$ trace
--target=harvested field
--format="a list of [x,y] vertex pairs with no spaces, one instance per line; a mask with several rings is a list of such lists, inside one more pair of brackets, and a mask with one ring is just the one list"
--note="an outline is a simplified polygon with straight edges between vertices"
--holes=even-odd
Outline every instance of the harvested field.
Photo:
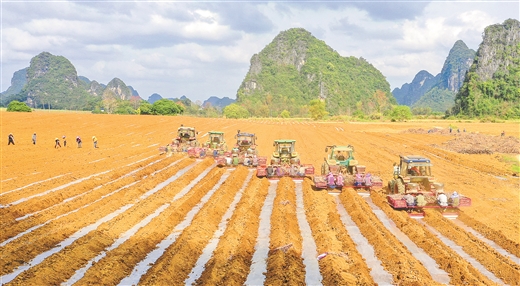
[[[517,123],[455,123],[467,134],[451,135],[444,131],[427,133],[409,130],[430,130],[447,122],[365,123],[328,123],[288,120],[239,120],[149,116],[122,116],[69,113],[53,113],[39,111],[28,114],[2,112],[0,141],[2,165],[0,184],[0,283],[11,285],[132,284],[148,285],[195,284],[201,285],[276,284],[372,285],[376,280],[367,259],[379,261],[394,283],[420,285],[439,283],[420,260],[385,227],[372,206],[352,190],[346,190],[337,197],[359,229],[361,234],[349,232],[338,212],[336,198],[323,191],[314,190],[310,178],[298,183],[286,178],[274,183],[254,176],[254,171],[241,166],[235,169],[217,168],[212,159],[196,160],[181,154],[171,156],[159,155],[158,148],[172,141],[180,124],[195,127],[201,137],[209,130],[224,131],[226,142],[232,142],[237,129],[257,134],[260,155],[270,156],[273,139],[296,139],[296,147],[303,163],[310,163],[320,170],[326,144],[354,145],[356,158],[369,172],[382,178],[385,184],[391,178],[393,162],[398,161],[398,155],[415,154],[428,156],[434,164],[434,175],[450,192],[456,190],[472,199],[472,206],[461,210],[459,220],[481,235],[476,236],[434,211],[428,213],[421,223],[409,218],[405,213],[392,210],[386,203],[382,190],[371,194],[371,201],[412,241],[448,273],[450,284],[492,284],[494,280],[441,240],[429,230],[434,229],[457,245],[502,282],[513,285],[519,284],[519,178],[511,175],[510,166],[501,160],[501,153],[511,153],[518,158],[519,127]],[[492,147],[493,154],[478,152],[461,153],[450,146],[452,141],[466,149],[465,144],[490,142],[490,138],[497,142],[507,139],[514,143]],[[374,248],[375,257],[365,258],[354,241],[359,241],[359,234]],[[54,137],[68,137],[67,147],[54,149]],[[484,241],[482,236],[510,253],[506,256]],[[7,146],[6,138],[9,133],[14,133],[16,146]],[[74,141],[75,136],[82,136],[84,147],[78,148]],[[90,141],[95,134],[99,148],[94,149]],[[31,134],[38,133],[37,145],[31,143]],[[509,137],[499,137],[503,130]]]

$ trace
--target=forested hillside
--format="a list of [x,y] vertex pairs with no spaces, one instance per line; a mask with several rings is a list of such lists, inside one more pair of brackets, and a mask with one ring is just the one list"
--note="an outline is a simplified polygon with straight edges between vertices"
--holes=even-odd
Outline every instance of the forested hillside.
[[396,103],[395,98],[391,95],[389,84],[381,73],[363,58],[343,57],[323,42],[317,39],[304,29],[295,28],[280,33],[276,38],[258,54],[253,55],[250,68],[237,93],[237,103],[243,106],[254,116],[278,116],[282,111],[287,110],[291,116],[304,116],[308,115],[309,101],[319,99],[325,102],[327,111],[332,115],[351,114],[361,112],[365,114],[378,113],[390,108],[391,103]]
[[502,24],[497,24],[486,27],[484,33],[483,38],[474,61],[466,77],[463,86],[456,95],[455,104],[450,114],[473,117],[494,116],[504,118],[520,118],[520,21],[513,19],[508,19]]

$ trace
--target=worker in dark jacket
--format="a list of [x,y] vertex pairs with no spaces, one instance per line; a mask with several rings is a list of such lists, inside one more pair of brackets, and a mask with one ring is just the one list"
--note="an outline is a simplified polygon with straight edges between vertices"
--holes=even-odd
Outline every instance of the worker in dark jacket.
[[14,138],[14,136],[11,132],[8,136],[8,145],[12,145],[11,144],[15,145]]

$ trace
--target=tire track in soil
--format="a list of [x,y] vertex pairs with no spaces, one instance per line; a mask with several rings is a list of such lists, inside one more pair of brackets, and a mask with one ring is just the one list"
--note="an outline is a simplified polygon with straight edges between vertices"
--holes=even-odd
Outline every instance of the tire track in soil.
[[95,204],[104,199],[108,201],[113,194],[111,193],[120,191],[125,188],[131,186],[132,183],[136,183],[149,175],[152,171],[156,172],[165,168],[179,161],[171,163],[168,161],[163,161],[152,165],[146,165],[132,176],[124,178],[130,172],[103,185],[99,185],[71,199],[65,199],[60,203],[33,213],[27,214],[19,219],[14,220],[9,223],[4,224],[2,227],[4,231],[0,233],[0,240],[2,245],[27,231],[33,231],[30,229],[38,228],[54,220],[58,219],[71,213],[79,211],[81,208],[85,208],[92,204]]
[[520,265],[516,264],[510,259],[500,254],[490,246],[480,240],[470,233],[465,231],[442,216],[439,212],[432,210],[426,210],[424,221],[434,228],[444,236],[461,246],[464,251],[483,265],[488,270],[508,284],[515,285],[519,283],[520,273]]
[[178,172],[167,180],[163,180],[147,193],[147,199],[135,201],[130,208],[113,219],[102,224],[97,228],[75,241],[69,246],[18,276],[13,282],[15,284],[38,285],[46,285],[57,284],[72,276],[77,269],[108,247],[123,234],[147,217],[155,212],[160,208],[164,208],[164,202],[171,198],[182,189],[182,185],[190,180],[180,182],[176,180],[169,182],[179,174],[185,171],[188,171],[179,178],[188,178],[192,179],[205,168],[213,164],[210,160],[203,164],[189,160],[185,160],[192,163]]
[[232,216],[229,222],[228,227],[221,238],[212,258],[208,262],[200,278],[196,281],[195,285],[243,285],[246,281],[255,249],[255,241],[257,237],[260,220],[258,219],[263,205],[257,202],[262,202],[266,199],[269,182],[267,179],[261,179],[254,177],[249,185],[246,189],[242,198]]
[[125,191],[124,193],[120,192],[110,199],[102,204],[95,204],[54,221],[11,242],[3,247],[0,247],[0,275],[8,273],[20,265],[28,262],[38,254],[48,250],[83,227],[91,224],[110,213],[115,211],[125,205],[134,203],[142,195],[157,185],[157,182],[163,182],[194,161],[190,159],[183,159],[181,162],[153,176],[148,177],[144,180]]
[[323,258],[319,261],[321,271],[323,278],[322,285],[372,285],[375,283],[370,274],[370,270],[366,264],[365,261],[357,250],[355,244],[350,237],[343,225],[338,214],[335,209],[334,197],[325,192],[317,192],[312,189],[312,181],[306,178],[303,182],[303,189],[305,208],[308,221],[311,227],[313,236],[317,246],[318,254],[327,253],[327,256]]
[[389,232],[383,224],[379,220],[365,201],[352,189],[344,189],[340,196],[341,202],[345,207],[352,219],[360,229],[363,235],[369,242],[373,246],[377,256],[382,263],[385,270],[393,275],[395,283],[401,285],[419,284],[428,285],[432,285],[437,284],[426,269],[393,234]]
[[296,207],[295,184],[289,177],[282,177],[278,183],[277,194],[274,201],[271,219],[270,251],[267,260],[267,269],[266,278],[264,284],[269,285],[281,285],[289,283],[302,285],[305,284],[305,268],[302,257],[302,240],[296,214]]
[[217,229],[219,222],[231,203],[234,197],[241,187],[249,172],[247,168],[239,165],[235,170],[214,194],[195,217],[192,222],[181,234],[178,238],[140,280],[138,284],[147,285],[182,285],[195,265],[203,250]]
[[459,285],[476,285],[483,284],[490,285],[494,283],[481,273],[469,263],[449,247],[444,244],[440,239],[433,235],[419,223],[414,219],[409,217],[405,211],[398,211],[391,208],[382,194],[372,192],[371,196],[373,203],[383,210],[388,217],[390,217],[397,227],[403,232],[416,244],[420,247],[431,257],[436,261],[441,268],[450,274],[450,284]]

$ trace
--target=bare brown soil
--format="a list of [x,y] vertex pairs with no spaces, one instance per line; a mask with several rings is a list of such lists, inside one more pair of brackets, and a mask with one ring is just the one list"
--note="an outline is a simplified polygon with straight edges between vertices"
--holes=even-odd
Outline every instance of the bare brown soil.
[[[402,132],[411,129],[430,129],[436,126],[448,126],[450,122],[350,123],[262,120],[236,120],[181,117],[99,115],[79,113],[53,113],[38,111],[28,114],[0,112],[1,127],[0,134],[1,169],[0,178],[0,243],[20,235],[0,248],[0,275],[7,274],[56,246],[76,232],[126,205],[131,205],[129,209],[21,274],[9,284],[60,284],[109,246],[126,231],[165,204],[170,203],[162,212],[88,270],[78,284],[117,284],[184,219],[186,215],[219,180],[226,170],[214,167],[187,195],[172,203],[171,198],[214,162],[210,159],[200,162],[172,183],[145,199],[139,197],[196,161],[180,154],[169,157],[159,155],[158,148],[172,141],[180,124],[196,127],[203,142],[208,130],[223,130],[227,142],[233,142],[236,130],[257,133],[260,155],[270,156],[274,139],[297,139],[296,147],[303,163],[313,164],[318,171],[323,161],[325,145],[354,145],[356,159],[386,183],[392,176],[392,163],[398,160],[398,155],[415,154],[429,156],[435,166],[433,171],[437,180],[444,183],[447,191],[456,190],[472,199],[472,206],[461,211],[460,220],[518,256],[519,232],[519,178],[511,176],[511,167],[502,160],[502,153],[486,154],[463,154],[448,150],[444,146],[459,135],[446,136],[442,133],[420,133]],[[332,196],[312,189],[310,179],[302,182],[306,215],[319,253],[329,253],[319,263],[324,285],[374,284],[366,265],[339,219]],[[268,181],[254,177],[250,182],[198,284],[240,285],[246,281],[258,233],[258,217],[267,192]],[[142,278],[140,284],[182,284],[246,177],[247,170],[238,167],[217,191],[178,239]],[[279,181],[271,222],[271,241],[265,284],[305,284],[305,270],[302,260],[302,238],[296,218],[295,185],[290,179]],[[435,284],[425,269],[390,233],[386,232],[365,202],[350,190],[339,197],[376,250],[376,254],[398,284]],[[397,212],[392,218],[420,247],[440,250],[427,252],[451,275],[453,284],[490,284],[488,280],[448,249],[434,237]],[[453,229],[454,240],[471,241],[470,253],[508,283],[515,284],[514,274],[518,274],[519,266],[505,259],[449,222],[435,219],[432,223],[436,228]],[[485,123],[455,122],[462,129],[497,139],[503,129],[509,137],[520,138],[519,123]],[[54,138],[67,135],[67,147],[54,149]],[[13,132],[16,145],[7,146],[7,135]],[[82,136],[84,147],[78,148],[74,141],[76,136]],[[94,149],[90,138],[95,135],[100,148]],[[32,145],[31,136],[35,131],[38,135],[37,145]]]

